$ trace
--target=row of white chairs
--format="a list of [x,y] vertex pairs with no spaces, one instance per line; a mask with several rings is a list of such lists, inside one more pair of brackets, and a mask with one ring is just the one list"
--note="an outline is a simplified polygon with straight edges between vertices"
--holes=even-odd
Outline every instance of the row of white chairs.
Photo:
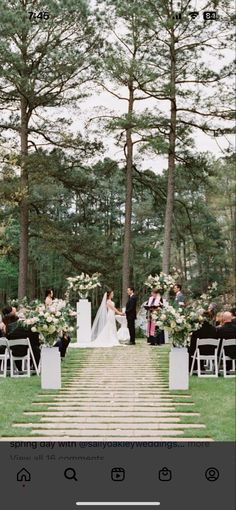
[[[23,339],[9,340],[5,338],[0,338],[0,351],[4,349],[4,353],[0,354],[0,376],[5,377],[7,376],[7,368],[8,360],[10,360],[10,377],[21,377],[23,376],[30,377],[32,372],[31,368],[31,364],[32,364],[37,375],[39,375],[40,367],[37,366],[29,338]],[[17,346],[26,347],[26,354],[20,357],[13,355],[12,348]],[[20,373],[15,364],[16,361],[21,361],[22,365],[22,369]]]
[[[236,360],[226,355],[225,349],[228,347],[236,346],[236,339],[223,339],[220,351],[218,354],[219,344],[222,341],[218,339],[207,338],[205,339],[197,339],[196,345],[196,349],[192,357],[192,363],[190,373],[190,375],[193,375],[194,367],[195,362],[197,362],[197,375],[200,377],[218,377],[221,369],[221,363],[223,370],[223,377],[235,377],[235,362]],[[210,355],[205,354],[201,354],[200,348],[204,346],[214,346],[214,354]],[[226,364],[227,360],[232,362],[232,368],[231,373],[227,374],[227,368]],[[203,372],[202,374],[201,367],[201,362],[205,362],[206,366],[209,370]]]

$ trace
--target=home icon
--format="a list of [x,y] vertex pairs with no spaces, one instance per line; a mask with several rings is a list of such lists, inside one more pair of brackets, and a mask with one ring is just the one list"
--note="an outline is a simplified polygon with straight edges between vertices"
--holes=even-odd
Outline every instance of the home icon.
[[17,481],[20,482],[30,482],[31,480],[31,474],[24,468],[22,468],[17,474]]

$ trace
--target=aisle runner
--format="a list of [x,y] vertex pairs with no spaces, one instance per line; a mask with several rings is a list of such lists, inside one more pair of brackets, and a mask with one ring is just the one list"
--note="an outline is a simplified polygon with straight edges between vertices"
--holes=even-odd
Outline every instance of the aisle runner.
[[81,350],[77,349],[70,353],[70,363],[63,369],[63,388],[56,396],[47,392],[42,392],[38,401],[34,403],[35,411],[25,412],[29,421],[29,416],[38,416],[38,423],[27,423],[15,424],[15,428],[29,428],[29,436],[55,439],[117,441],[134,439],[138,441],[177,440],[185,439],[207,441],[211,439],[203,437],[205,425],[199,422],[199,414],[194,412],[194,405],[188,393],[173,394],[168,390],[167,375],[162,370],[168,362],[168,355],[165,347],[151,347],[143,341],[134,346],[129,346],[107,349],[102,348],[90,350],[81,366]]

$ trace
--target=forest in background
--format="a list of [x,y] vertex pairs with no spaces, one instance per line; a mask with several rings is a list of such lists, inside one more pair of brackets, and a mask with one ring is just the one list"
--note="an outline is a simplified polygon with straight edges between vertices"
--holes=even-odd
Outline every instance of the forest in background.
[[[214,137],[230,136],[233,131],[232,123],[233,71],[232,63],[224,60],[224,52],[232,46],[232,1],[204,2],[208,9],[218,7],[224,14],[223,20],[214,26],[199,19],[191,25],[187,16],[180,21],[174,19],[174,2],[106,0],[97,2],[95,10],[86,1],[72,0],[64,1],[48,0],[46,10],[44,2],[23,0],[2,0],[0,10],[0,98],[1,102],[0,135],[0,305],[15,297],[42,298],[45,288],[52,287],[59,298],[64,295],[67,277],[83,272],[100,272],[103,288],[114,288],[116,304],[124,302],[126,285],[133,283],[141,300],[146,294],[144,283],[147,276],[161,271],[170,272],[173,266],[180,270],[185,293],[190,298],[199,296],[213,281],[217,282],[225,301],[235,301],[235,155],[230,141],[221,158],[195,148],[195,139],[200,131]],[[95,108],[83,129],[75,129],[74,122],[83,115],[83,101],[103,89],[127,106],[127,112],[118,114],[110,109]],[[142,159],[163,155],[167,159],[166,169],[142,170]],[[124,151],[121,158],[112,157],[106,145],[108,136]],[[205,51],[219,55],[219,66],[215,72],[204,58]],[[44,12],[49,11],[49,19],[29,20],[28,12]],[[184,0],[181,5],[186,14],[190,3]],[[95,293],[93,301],[99,301],[100,295]],[[149,98],[154,102],[149,109]]]

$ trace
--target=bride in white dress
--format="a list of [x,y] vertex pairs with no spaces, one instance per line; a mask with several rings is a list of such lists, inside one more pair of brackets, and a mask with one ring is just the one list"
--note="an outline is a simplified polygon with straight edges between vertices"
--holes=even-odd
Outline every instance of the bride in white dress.
[[92,347],[111,347],[120,345],[117,332],[115,314],[120,315],[125,315],[118,310],[117,310],[113,301],[112,300],[114,296],[113,291],[109,291],[104,294],[102,302],[99,308],[92,326],[92,332],[91,336],[92,342]]

